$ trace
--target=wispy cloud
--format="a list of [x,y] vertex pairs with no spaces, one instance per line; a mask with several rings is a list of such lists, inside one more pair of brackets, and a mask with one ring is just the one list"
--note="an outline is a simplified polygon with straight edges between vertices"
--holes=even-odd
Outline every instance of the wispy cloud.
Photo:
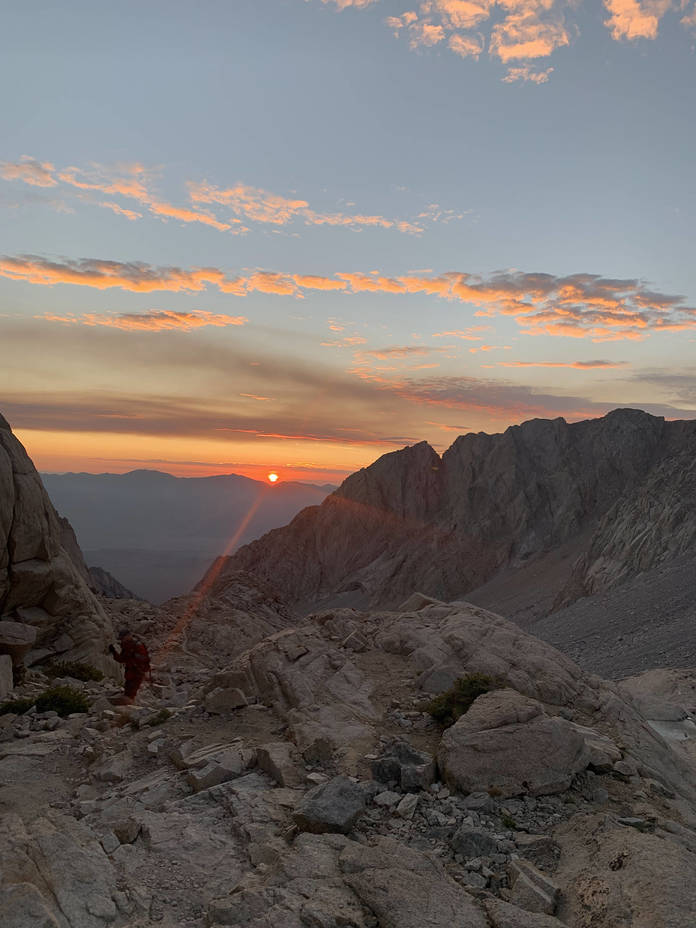
[[559,277],[551,274],[510,271],[496,273],[486,278],[460,271],[428,276],[417,274],[388,276],[373,272],[338,272],[332,276],[292,274],[261,270],[232,277],[217,267],[157,267],[141,262],[119,262],[100,259],[54,260],[32,255],[0,256],[0,276],[39,285],[72,284],[100,289],[119,288],[135,292],[200,292],[209,287],[240,297],[256,292],[302,298],[311,290],[340,290],[347,296],[367,292],[400,296],[416,294],[430,295],[471,306],[476,317],[511,316],[526,334],[586,338],[599,342],[625,339],[640,340],[653,333],[696,330],[696,307],[688,306],[682,296],[656,292],[640,279],[614,279],[583,273]]
[[46,313],[37,318],[74,325],[101,326],[133,331],[150,331],[155,332],[177,330],[188,331],[209,326],[217,327],[240,326],[249,322],[246,317],[212,313],[207,311],[194,311],[151,310],[141,313],[122,313],[113,315],[90,313],[79,315]]
[[394,346],[381,349],[368,350],[363,352],[364,355],[380,360],[407,359],[420,356],[427,356],[434,352],[443,352],[449,349],[441,347],[415,346]]
[[12,181],[19,180],[32,186],[45,187],[57,186],[57,181],[53,175],[54,167],[50,162],[41,162],[29,156],[22,156],[18,162],[0,162],[0,174],[4,179]]
[[131,221],[134,221],[141,218],[143,214],[123,207],[114,202],[106,201],[101,201],[99,205],[112,211],[118,215],[123,216]]
[[544,69],[536,69],[529,65],[524,65],[519,67],[510,67],[507,73],[502,80],[507,83],[511,83],[519,81],[528,82],[539,84],[546,83],[554,69],[552,66]]
[[189,184],[190,199],[196,203],[212,203],[226,206],[236,215],[248,221],[279,226],[285,226],[297,218],[308,225],[322,225],[352,227],[377,227],[415,234],[423,232],[423,226],[417,223],[374,215],[320,212],[310,207],[307,200],[296,198],[290,198],[240,183],[228,188],[221,188],[206,182]]
[[321,0],[325,4],[334,4],[340,11],[351,7],[360,9],[365,8],[379,1],[377,0]]
[[619,368],[629,366],[629,362],[619,362],[604,360],[576,361],[567,362],[559,361],[526,361],[517,360],[513,361],[502,361],[498,362],[498,366],[512,368],[540,367],[551,368],[567,368],[583,370],[600,369],[608,369]]
[[426,225],[463,219],[467,212],[443,208],[434,203],[422,209],[414,219],[383,216],[379,214],[320,210],[312,206],[303,198],[286,196],[242,183],[227,187],[220,187],[208,182],[186,182],[188,205],[176,205],[161,198],[154,191],[159,172],[138,163],[108,165],[94,164],[84,167],[57,168],[50,162],[42,162],[30,156],[22,156],[17,162],[0,162],[0,176],[6,180],[44,187],[61,186],[87,202],[107,209],[130,220],[140,219],[145,214],[117,201],[99,199],[95,195],[102,194],[127,200],[158,219],[201,224],[219,231],[242,235],[251,229],[246,223],[268,226],[284,227],[295,222],[310,226],[326,226],[356,229],[375,228],[417,235],[423,232]]

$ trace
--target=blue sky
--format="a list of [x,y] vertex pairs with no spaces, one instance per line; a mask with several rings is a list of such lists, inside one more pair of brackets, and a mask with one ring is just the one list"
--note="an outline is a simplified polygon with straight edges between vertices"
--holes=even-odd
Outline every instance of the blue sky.
[[671,417],[692,417],[696,402],[693,356],[696,315],[694,124],[696,18],[692,4],[614,0],[589,5],[533,0],[430,0],[413,6],[391,0],[237,0],[230,2],[31,3],[6,10],[0,53],[0,75],[6,88],[0,160],[0,330],[8,361],[0,372],[0,406],[43,469],[121,470],[146,465],[181,473],[279,470],[283,476],[337,477],[404,443],[426,439],[442,451],[461,430],[495,431],[538,414],[582,419],[628,403]]

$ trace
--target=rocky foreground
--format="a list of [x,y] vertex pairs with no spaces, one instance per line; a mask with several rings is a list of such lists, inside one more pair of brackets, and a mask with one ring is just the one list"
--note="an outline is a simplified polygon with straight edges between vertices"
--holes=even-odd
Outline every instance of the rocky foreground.
[[[563,655],[504,620],[464,602],[441,603],[416,595],[397,612],[327,611],[291,627],[277,602],[255,607],[248,592],[246,620],[241,610],[224,627],[218,652],[192,648],[195,600],[170,616],[135,603],[116,603],[117,618],[147,632],[157,656],[156,682],[133,708],[112,705],[113,684],[68,681],[91,699],[89,711],[62,719],[51,713],[0,714],[0,924],[5,928],[74,928],[244,925],[259,928],[691,928],[696,904],[696,785],[693,673],[643,675],[618,686],[587,675]],[[480,696],[456,723],[443,731],[423,708],[427,700],[471,672],[494,676],[498,687]],[[49,683],[35,664],[13,697],[39,692]],[[263,628],[255,642],[234,644],[234,625]]]

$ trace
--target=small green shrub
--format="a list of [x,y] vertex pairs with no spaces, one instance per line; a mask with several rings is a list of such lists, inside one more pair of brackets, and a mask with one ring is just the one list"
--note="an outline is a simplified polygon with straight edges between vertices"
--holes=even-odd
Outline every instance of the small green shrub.
[[49,665],[44,669],[44,673],[51,678],[64,677],[69,677],[84,682],[96,681],[97,682],[103,680],[104,676],[101,671],[89,664],[80,662],[59,662]]
[[171,717],[172,713],[167,709],[163,707],[157,714],[147,721],[147,725],[151,727],[156,727],[164,723]]
[[60,717],[65,717],[73,713],[83,713],[88,711],[90,703],[86,696],[79,690],[68,685],[63,685],[50,688],[42,693],[36,701],[36,708],[38,712],[56,711]]
[[19,698],[21,699],[10,700],[0,704],[0,715],[12,713],[14,714],[21,715],[30,709],[34,705],[35,700],[31,698]]
[[499,688],[499,682],[489,676],[479,673],[473,673],[457,679],[451,688],[432,699],[427,705],[426,710],[433,718],[444,727],[452,725],[462,715],[467,712],[477,697],[493,689]]
[[509,830],[516,830],[517,824],[515,819],[508,811],[504,811],[501,817],[502,826]]

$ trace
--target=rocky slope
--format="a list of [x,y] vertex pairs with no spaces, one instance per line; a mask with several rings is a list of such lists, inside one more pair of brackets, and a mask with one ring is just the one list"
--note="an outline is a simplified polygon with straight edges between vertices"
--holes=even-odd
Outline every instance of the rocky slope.
[[[388,455],[348,478],[321,506],[307,508],[289,524],[240,549],[229,561],[230,570],[243,569],[273,584],[298,608],[311,609],[317,602],[358,607],[393,606],[415,589],[446,599],[464,595],[502,575],[506,579],[497,594],[504,599],[509,587],[564,545],[568,553],[563,564],[557,563],[545,609],[614,582],[695,545],[696,517],[693,506],[693,456],[696,449],[696,422],[668,422],[637,410],[617,410],[601,419],[569,424],[562,420],[533,420],[499,435],[473,434],[459,437],[441,459],[425,442]],[[538,598],[538,582],[527,589],[528,606],[533,608],[534,586]],[[655,512],[661,513],[656,525],[651,518]]]
[[67,659],[88,658],[97,664],[102,661],[104,649],[111,636],[111,623],[62,544],[59,519],[25,450],[13,434],[8,423],[0,415],[0,621],[26,627],[24,632],[32,638],[34,649],[46,655],[61,653]]
[[[571,928],[691,928],[696,901],[696,769],[691,748],[696,727],[686,716],[693,680],[643,677],[620,688],[584,673],[567,658],[495,615],[463,602],[441,603],[416,595],[398,612],[367,613],[344,609],[322,612],[238,652],[221,672],[201,662],[180,669],[182,655],[164,649],[158,658],[157,683],[134,708],[115,708],[107,684],[72,682],[93,699],[89,712],[62,720],[51,713],[0,714],[0,921],[4,928],[135,928],[246,925],[250,928]],[[443,732],[424,710],[423,701],[472,671],[496,676],[499,688],[478,697],[466,714]],[[47,681],[35,670],[19,692],[38,692]]]

